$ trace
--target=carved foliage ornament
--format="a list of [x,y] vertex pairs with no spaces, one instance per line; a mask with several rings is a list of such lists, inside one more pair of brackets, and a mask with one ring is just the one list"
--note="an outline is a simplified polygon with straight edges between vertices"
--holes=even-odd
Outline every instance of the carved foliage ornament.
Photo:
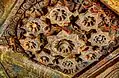
[[[22,49],[22,53],[23,52],[32,60],[33,60],[38,63],[59,71],[69,75],[73,75],[85,68],[89,65],[93,63],[103,56],[104,54],[112,52],[109,49],[110,45],[112,41],[116,43],[118,42],[118,25],[119,19],[109,10],[110,11],[110,15],[114,15],[115,17],[116,18],[111,18],[111,16],[106,15],[106,14],[103,8],[105,8],[102,4],[88,0],[68,0],[70,1],[64,0],[61,1],[57,0],[46,0],[40,1],[42,0],[35,1],[35,0],[31,3],[27,2],[23,3],[25,7],[21,6],[16,15],[19,14],[19,10],[23,11],[23,13],[20,18],[17,25],[17,29],[15,32],[16,36],[14,37],[15,36],[9,31],[7,31],[7,34],[14,36],[10,40],[11,41],[12,39],[12,43],[9,45],[12,46],[14,51],[20,51],[18,50],[14,50],[17,48]],[[116,19],[116,23],[113,24],[111,21]],[[104,45],[106,48],[105,47],[106,52],[104,52]],[[32,6],[27,8],[27,4],[28,5]],[[99,23],[104,22],[103,25]],[[42,4],[47,4],[45,5]],[[110,23],[107,22],[109,21]]]

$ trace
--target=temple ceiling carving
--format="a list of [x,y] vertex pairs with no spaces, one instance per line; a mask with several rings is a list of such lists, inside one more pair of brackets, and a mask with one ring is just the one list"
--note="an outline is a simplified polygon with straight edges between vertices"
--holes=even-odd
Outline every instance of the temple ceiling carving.
[[[5,53],[12,57],[11,53],[18,53],[18,58],[16,55],[16,59],[21,58],[26,59],[38,65],[39,67],[42,66],[46,69],[53,70],[54,73],[55,71],[59,73],[58,78],[75,77],[80,76],[80,72],[84,71],[88,68],[86,67],[91,67],[91,65],[95,66],[96,64],[109,55],[113,53],[113,51],[117,49],[119,45],[119,16],[99,1],[93,0],[20,0],[16,1],[14,6],[8,16],[5,20],[1,25],[1,35],[0,39],[1,49],[1,56],[3,54],[2,59],[4,60],[5,55]],[[0,7],[0,15],[1,17],[4,13],[4,6],[1,6]],[[49,78],[53,77],[47,74]],[[4,54],[3,51],[4,50],[6,51]],[[43,76],[43,78],[46,78],[46,76]],[[8,65],[4,62],[3,64],[4,64]],[[0,4],[2,5],[2,1]],[[119,54],[117,52],[117,54],[115,56]],[[35,78],[39,78],[38,76]],[[13,58],[8,58],[11,59]]]

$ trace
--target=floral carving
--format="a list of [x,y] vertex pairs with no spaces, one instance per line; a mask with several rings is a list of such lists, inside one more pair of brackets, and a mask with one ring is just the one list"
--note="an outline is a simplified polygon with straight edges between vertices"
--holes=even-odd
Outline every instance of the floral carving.
[[92,34],[91,38],[88,40],[92,42],[92,45],[99,45],[97,46],[101,45],[105,45],[109,43],[108,42],[112,39],[108,36],[108,33],[104,33],[100,32],[100,34],[95,34],[97,33],[93,34]]
[[[8,39],[8,42],[10,46],[14,46],[16,50],[19,44],[21,44],[20,48],[23,48],[23,52],[31,59],[38,63],[40,63],[53,69],[57,70],[66,74],[71,75],[76,73],[82,69],[83,69],[88,65],[92,63],[96,60],[98,59],[107,52],[107,53],[113,50],[113,46],[111,49],[110,45],[117,45],[116,42],[114,44],[110,44],[112,41],[117,41],[118,43],[118,39],[116,40],[116,37],[118,37],[118,27],[118,17],[117,20],[115,15],[111,20],[110,18],[112,17],[107,16],[103,10],[100,6],[103,6],[89,0],[37,0],[35,4],[33,0],[33,4],[31,7],[22,10],[22,8],[17,12],[20,13],[20,12],[24,13],[19,20],[18,25],[18,27],[14,27],[17,29],[16,35],[14,40]],[[14,37],[11,33],[13,32],[7,32],[7,34]],[[23,4],[24,8],[26,8],[25,4]],[[9,27],[13,28],[11,25],[10,23]],[[6,29],[10,31],[12,29]],[[19,39],[16,42],[15,39]]]
[[86,55],[85,58],[86,60],[90,61],[95,59],[96,58],[96,54],[92,53],[90,53]]
[[61,40],[57,43],[56,48],[59,52],[65,53],[69,53],[73,51],[71,50],[73,50],[75,45],[72,43],[72,41],[64,39],[62,40]]
[[52,9],[51,10],[49,14],[49,18],[50,18],[52,24],[58,24],[59,26],[63,26],[68,23],[69,23],[69,17],[71,16],[71,12],[69,11],[67,7],[64,7],[60,5],[57,5],[56,8]]
[[38,23],[34,22],[28,22],[26,25],[26,26],[28,29],[28,31],[33,32],[38,32],[40,29],[40,25],[39,27]]
[[70,60],[63,60],[62,63],[62,68],[64,73],[69,74],[73,74],[71,73],[75,72],[76,68],[74,64],[75,62],[72,60],[74,59]]
[[26,40],[23,45],[24,47],[25,48],[29,50],[29,49],[33,49],[37,48],[37,43],[35,41],[31,40]]
[[66,10],[61,9],[57,9],[53,11],[52,16],[53,17],[54,15],[54,19],[58,21],[62,21],[66,19],[67,15],[65,11]]
[[83,22],[81,23],[85,23],[83,24],[87,26],[91,26],[95,25],[96,21],[94,17],[88,16],[89,17],[85,17]]
[[99,36],[95,36],[94,40],[96,43],[100,43],[100,44],[105,42],[106,41],[106,37],[103,35],[97,35]]
[[42,56],[41,59],[42,63],[46,63],[49,62],[49,58],[46,56]]

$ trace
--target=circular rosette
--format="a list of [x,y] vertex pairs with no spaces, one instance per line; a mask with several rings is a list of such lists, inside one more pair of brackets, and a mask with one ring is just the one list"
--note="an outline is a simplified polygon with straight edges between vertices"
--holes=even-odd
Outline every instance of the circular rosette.
[[85,55],[84,54],[83,58],[85,61],[89,62],[97,60],[97,55],[94,53],[89,53]]
[[39,44],[37,40],[33,39],[32,39],[27,38],[23,40],[22,39],[20,40],[21,46],[25,49],[23,50],[28,50],[35,51],[33,50],[38,49],[38,44]]
[[36,50],[36,56],[38,61],[41,61],[39,62],[45,65],[48,65],[51,61],[52,59],[50,50],[46,48],[45,47],[42,51],[40,50]]
[[107,45],[111,39],[110,38],[108,35],[109,34],[104,32],[100,32],[98,33],[92,34],[90,39],[88,40],[92,43],[91,44],[95,46],[95,45],[100,46]]
[[63,39],[61,40],[56,42],[54,46],[56,46],[54,48],[56,49],[54,50],[61,54],[66,55],[71,53],[72,51],[73,50],[74,50],[75,45],[74,44],[71,40]]
[[88,27],[89,25],[89,27],[94,25],[96,22],[95,18],[91,16],[86,16],[88,17],[85,17],[82,23],[86,26]]
[[40,25],[36,22],[27,22],[27,24],[25,26],[28,31],[29,32],[33,32],[34,33],[39,31],[40,29]]
[[62,61],[60,65],[60,67],[61,67],[63,72],[66,74],[71,74],[77,71],[76,68],[76,66],[77,62],[76,64],[75,59],[66,59],[62,60]]
[[63,26],[70,22],[69,17],[71,16],[71,12],[69,11],[67,7],[61,6],[56,6],[56,8],[52,9],[50,12],[49,17],[51,21],[52,24],[58,24],[59,26]]
[[91,29],[97,29],[98,23],[98,15],[97,14],[95,15],[89,13],[85,14],[81,14],[79,15],[80,19],[79,21],[78,19],[76,23],[80,26],[81,26],[81,29],[84,30],[89,31]]
[[84,61],[85,62],[91,62],[99,60],[97,59],[102,55],[98,52],[101,52],[99,50],[95,50],[95,51],[91,49],[93,48],[90,47],[86,47],[85,49],[81,51],[80,59],[81,57]]
[[75,34],[71,34],[69,35],[65,33],[67,32],[64,31],[62,31],[58,33],[57,36],[48,37],[49,44],[51,45],[51,49],[52,49],[54,55],[60,54],[60,55],[64,56],[68,56],[70,54],[77,53],[78,48],[77,50],[77,48],[82,45],[81,44],[81,43],[78,37],[79,36]]
[[41,56],[40,59],[42,63],[46,63],[49,62],[49,58],[46,56]]

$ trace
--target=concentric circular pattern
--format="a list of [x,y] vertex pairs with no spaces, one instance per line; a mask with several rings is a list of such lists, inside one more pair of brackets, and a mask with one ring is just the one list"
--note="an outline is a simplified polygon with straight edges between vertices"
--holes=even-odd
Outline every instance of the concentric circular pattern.
[[96,43],[100,43],[100,44],[105,42],[106,41],[106,37],[103,35],[98,35],[100,36],[95,36],[94,42],[95,40]]
[[109,34],[102,32],[104,33],[99,32],[98,34],[92,34],[91,39],[88,40],[92,42],[92,45],[96,45],[100,46],[109,44],[109,41],[112,39],[107,35]]
[[[72,75],[80,71],[90,64],[96,61],[103,56],[103,54],[107,53],[113,49],[109,49],[111,42],[112,42],[116,43],[116,39],[119,35],[119,20],[112,12],[108,12],[111,13],[107,15],[104,10],[102,5],[99,5],[99,3],[92,2],[89,0],[45,0],[37,3],[25,11],[21,19],[19,22],[17,29],[17,37],[19,40],[21,46],[25,51],[28,57],[36,62],[40,63],[53,69],[57,70],[66,74]],[[112,13],[115,17],[111,18]]]

